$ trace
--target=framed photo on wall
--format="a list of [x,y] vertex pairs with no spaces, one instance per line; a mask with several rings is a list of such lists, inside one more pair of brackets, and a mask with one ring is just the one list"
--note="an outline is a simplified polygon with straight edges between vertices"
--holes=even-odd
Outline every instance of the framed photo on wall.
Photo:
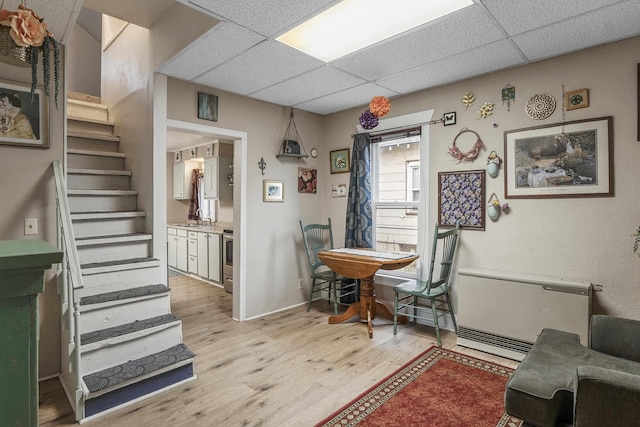
[[30,87],[22,84],[4,81],[0,81],[0,144],[36,148],[49,148],[48,127],[48,111],[46,99],[42,88],[38,87],[32,96],[30,92]]
[[284,202],[284,181],[278,180],[269,180],[265,179],[263,182],[263,202]]
[[613,117],[608,117],[580,120],[507,131],[504,132],[504,164],[505,198],[557,198],[613,196]]
[[438,172],[438,221],[441,226],[454,227],[458,221],[463,229],[485,230],[485,170],[471,170],[468,171]]
[[198,92],[198,118],[201,119],[213,121],[218,121],[218,96],[202,92]]
[[330,170],[331,174],[342,173],[346,173],[350,171],[350,151],[349,147],[344,149],[330,151]]

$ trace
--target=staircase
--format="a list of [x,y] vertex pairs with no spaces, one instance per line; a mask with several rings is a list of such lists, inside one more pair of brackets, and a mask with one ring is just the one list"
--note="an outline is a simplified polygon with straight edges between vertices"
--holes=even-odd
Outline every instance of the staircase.
[[114,123],[109,121],[108,107],[85,95],[81,100],[69,98],[67,114],[67,165],[66,190],[73,237],[80,267],[80,284],[73,284],[63,299],[62,370],[61,380],[74,409],[77,420],[83,420],[194,378],[193,367],[194,354],[182,343],[182,322],[170,312],[170,292],[160,263],[152,254],[152,235],[145,230],[145,212],[137,210],[137,191],[130,189],[131,171],[125,170],[125,154],[118,151],[120,138],[114,134]]

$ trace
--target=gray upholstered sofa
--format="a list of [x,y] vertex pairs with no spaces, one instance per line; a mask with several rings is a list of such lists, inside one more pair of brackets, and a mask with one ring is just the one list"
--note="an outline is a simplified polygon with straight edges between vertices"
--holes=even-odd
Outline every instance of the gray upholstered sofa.
[[533,347],[525,357],[507,384],[504,398],[506,412],[525,421],[526,425],[543,426],[573,425],[577,426],[640,426],[640,321],[595,314],[591,319],[590,348],[580,344],[578,335],[552,329],[544,329]]

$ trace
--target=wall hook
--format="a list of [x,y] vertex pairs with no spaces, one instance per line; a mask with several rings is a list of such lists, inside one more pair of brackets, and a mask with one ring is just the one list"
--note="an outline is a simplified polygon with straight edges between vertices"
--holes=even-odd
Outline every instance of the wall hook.
[[265,162],[263,157],[261,157],[260,162],[259,160],[258,164],[260,171],[261,169],[262,175],[264,175],[264,171],[266,168],[266,162]]

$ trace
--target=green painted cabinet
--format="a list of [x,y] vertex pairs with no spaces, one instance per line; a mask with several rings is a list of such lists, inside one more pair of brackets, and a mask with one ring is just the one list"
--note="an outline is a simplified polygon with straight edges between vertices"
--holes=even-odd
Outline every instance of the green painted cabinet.
[[0,241],[0,424],[14,426],[38,426],[38,343],[37,294],[44,291],[44,271],[62,260],[62,252],[45,242],[38,240],[20,240],[16,241]]

